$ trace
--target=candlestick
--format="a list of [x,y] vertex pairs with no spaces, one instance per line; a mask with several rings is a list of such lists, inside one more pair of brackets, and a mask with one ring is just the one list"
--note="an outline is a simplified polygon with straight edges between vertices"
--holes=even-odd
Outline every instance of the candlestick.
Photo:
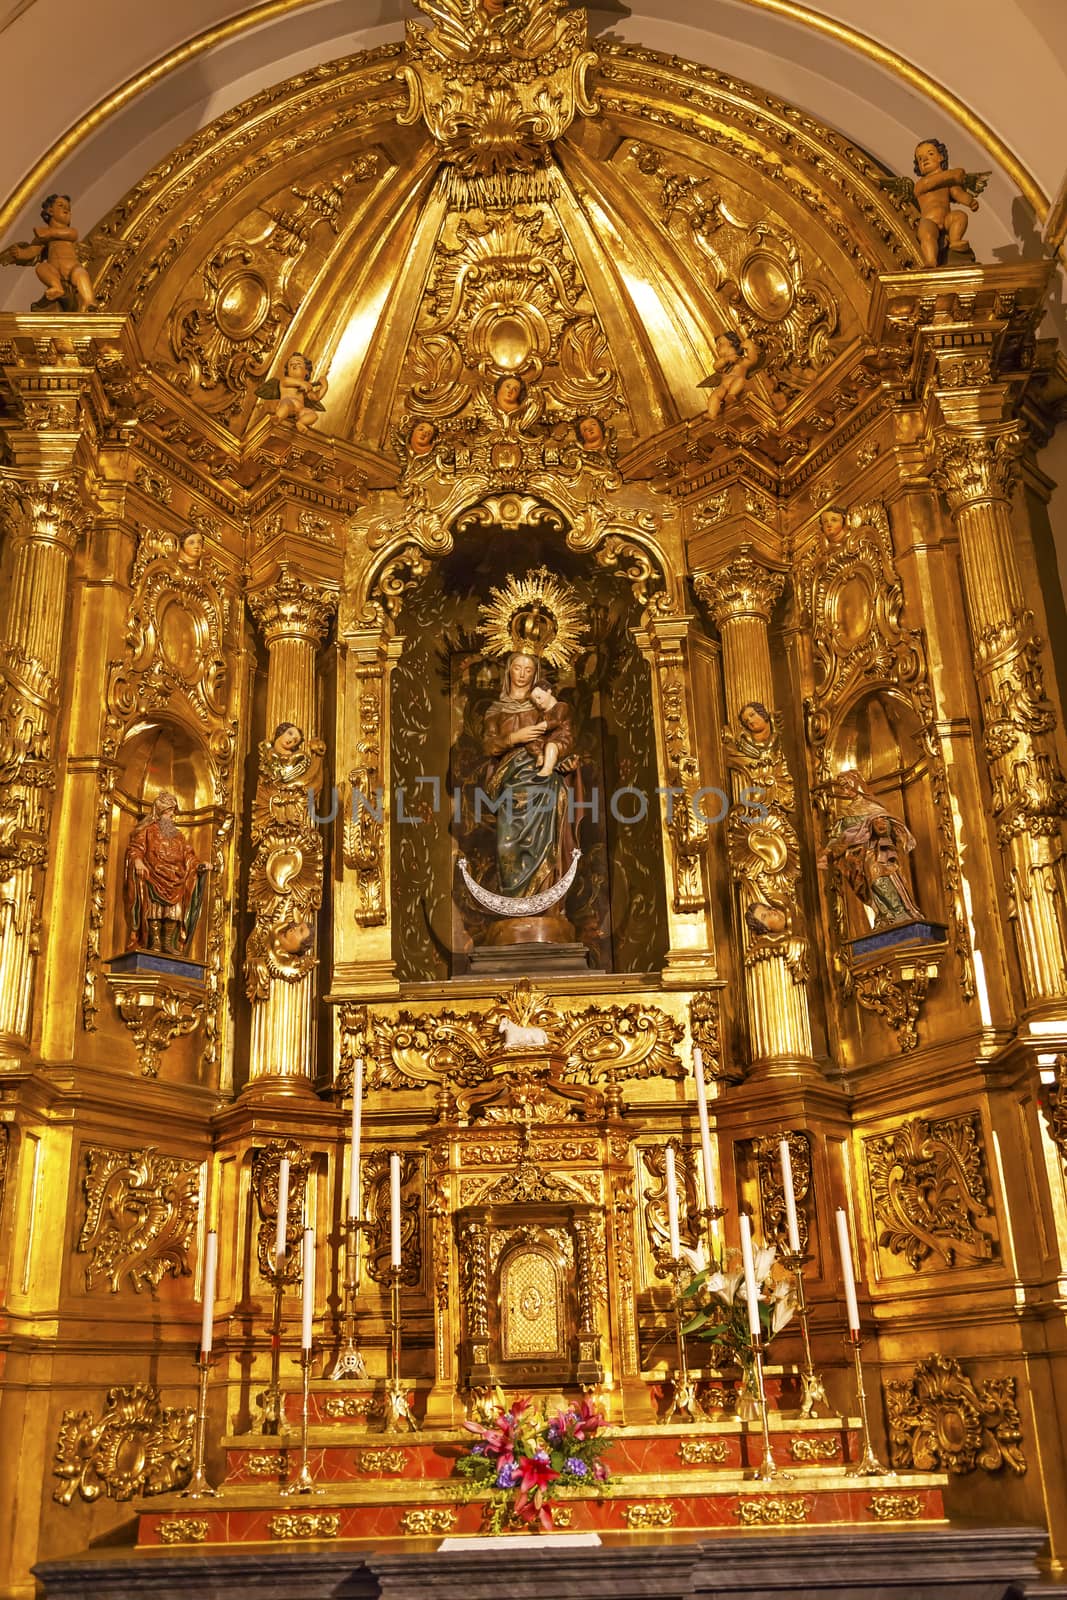
[[[874,1452],[871,1441],[861,1353],[863,1341],[858,1329],[850,1329],[846,1342],[851,1347],[854,1359],[857,1391],[861,1422],[863,1448],[860,1461],[846,1471],[846,1477],[856,1477],[895,1476],[892,1470],[884,1466]],[[842,1218],[843,1213],[839,1211],[837,1217]]]
[[353,1078],[351,1132],[349,1159],[349,1195],[348,1216],[350,1220],[358,1220],[361,1212],[361,1174],[360,1161],[364,1060],[360,1056],[355,1063]]
[[349,1216],[345,1221],[345,1262],[343,1286],[343,1311],[340,1324],[342,1341],[336,1360],[325,1376],[334,1381],[349,1378],[362,1378],[366,1376],[366,1363],[357,1341],[357,1319],[356,1308],[359,1283],[358,1268],[360,1231],[370,1226],[368,1221]]
[[705,1207],[710,1211],[717,1208],[717,1202],[706,1090],[703,1067],[702,1052],[699,1046],[694,1046],[693,1055],[699,1132],[701,1147],[701,1160],[704,1184]]
[[389,1372],[386,1386],[384,1432],[401,1431],[405,1423],[412,1431],[417,1431],[419,1426],[403,1389],[400,1372],[401,1355],[400,1284],[402,1269],[401,1264],[397,1262],[390,1267],[390,1343]]
[[800,1417],[815,1417],[817,1403],[829,1404],[821,1377],[814,1371],[803,1272],[803,1267],[809,1257],[801,1252],[782,1252],[781,1259],[787,1269],[793,1273],[796,1287],[797,1309],[801,1325],[804,1350],[804,1364],[801,1375],[801,1398]]
[[390,1219],[391,1265],[392,1269],[399,1269],[401,1265],[401,1175],[400,1156],[396,1151],[390,1154]]
[[313,1341],[313,1330],[315,1287],[315,1229],[306,1226],[303,1234],[302,1261],[302,1350],[310,1351]]
[[197,1406],[194,1428],[194,1446],[191,1478],[185,1489],[181,1492],[183,1497],[194,1498],[217,1497],[219,1492],[212,1485],[206,1474],[205,1465],[208,1379],[211,1365],[208,1352],[201,1350],[197,1364],[199,1373]]
[[[311,1476],[308,1455],[309,1425],[309,1398],[310,1376],[313,1354],[309,1341],[302,1349],[299,1358],[302,1372],[301,1411],[301,1461],[297,1476],[280,1491],[284,1495],[314,1494],[324,1492],[316,1486]],[[308,1233],[314,1230],[305,1230],[305,1252]],[[308,1269],[305,1263],[305,1275]]]
[[760,1341],[762,1336],[762,1327],[760,1321],[758,1287],[756,1281],[752,1248],[750,1220],[746,1213],[739,1215],[739,1225],[748,1317],[750,1333],[753,1340]]
[[764,1482],[772,1480],[783,1481],[792,1479],[792,1474],[777,1467],[774,1458],[770,1432],[763,1354],[763,1342],[760,1335],[753,1333],[751,1339],[751,1348],[755,1370],[758,1401],[760,1411],[763,1447],[762,1462],[753,1475],[753,1480]]
[[677,1262],[680,1257],[679,1213],[676,1174],[675,1152],[672,1146],[668,1145],[665,1152],[665,1182],[668,1217],[669,1248],[672,1261]]
[[787,1233],[790,1250],[794,1255],[799,1255],[802,1249],[794,1194],[791,1155],[788,1138],[783,1136],[779,1144],[780,1161],[786,1214]]
[[696,1405],[696,1386],[689,1374],[684,1328],[685,1312],[683,1305],[683,1278],[687,1270],[681,1260],[674,1260],[673,1265],[675,1290],[674,1305],[676,1332],[677,1365],[672,1381],[672,1395],[669,1408],[660,1420],[664,1423],[669,1421],[692,1422],[699,1420]]
[[206,1360],[212,1351],[214,1304],[216,1293],[218,1237],[217,1231],[212,1230],[207,1233],[205,1242],[204,1271],[202,1291],[202,1320],[199,1350],[202,1359]]
[[836,1223],[849,1327],[851,1331],[858,1334],[860,1330],[860,1321],[856,1290],[850,1233],[846,1213],[839,1207],[836,1212]]
[[279,1270],[283,1270],[287,1247],[288,1195],[289,1188],[290,1158],[284,1155],[279,1162],[277,1219],[275,1243],[275,1263],[281,1263]]

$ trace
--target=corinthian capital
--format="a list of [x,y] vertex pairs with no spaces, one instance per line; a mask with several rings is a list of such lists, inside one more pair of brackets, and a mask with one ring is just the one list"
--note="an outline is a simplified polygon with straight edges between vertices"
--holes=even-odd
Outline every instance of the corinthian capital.
[[73,550],[79,537],[91,522],[92,510],[84,501],[77,479],[73,477],[38,479],[10,473],[0,473],[0,522],[6,522],[14,538],[56,544],[69,552]]
[[289,564],[282,564],[277,581],[271,586],[248,595],[249,606],[268,647],[282,639],[293,638],[319,645],[324,639],[337,603],[337,596],[332,592],[297,578]]
[[713,571],[696,572],[692,577],[697,598],[707,607],[719,628],[726,622],[751,615],[769,624],[773,607],[783,592],[784,579],[781,573],[763,564],[751,550],[743,548],[730,558],[724,566]]
[[1011,493],[1025,441],[1021,428],[1014,423],[993,432],[972,433],[954,430],[947,432],[938,439],[936,464],[932,479],[945,494],[951,511],[955,513],[973,503],[994,499],[1007,500]]

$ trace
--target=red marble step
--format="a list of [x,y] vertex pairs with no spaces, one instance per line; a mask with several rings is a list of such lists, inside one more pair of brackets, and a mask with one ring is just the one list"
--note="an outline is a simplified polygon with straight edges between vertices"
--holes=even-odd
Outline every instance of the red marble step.
[[[611,1444],[605,1459],[614,1480],[643,1475],[754,1468],[763,1457],[762,1433],[757,1425],[734,1422],[715,1425],[653,1427],[646,1431],[626,1429],[611,1433]],[[319,1430],[310,1453],[315,1477],[331,1483],[377,1480],[444,1480],[452,1475],[458,1457],[466,1452],[471,1439],[458,1433],[419,1437],[367,1433],[354,1439],[325,1442]],[[834,1417],[804,1424],[775,1417],[771,1433],[773,1456],[778,1465],[833,1470],[858,1458],[857,1432]],[[282,1484],[296,1468],[299,1441],[290,1436],[284,1441],[269,1437],[227,1443],[226,1484]]]
[[[702,1486],[686,1493],[610,1494],[561,1500],[555,1510],[556,1524],[575,1532],[594,1531],[644,1539],[650,1533],[841,1526],[886,1527],[944,1521],[941,1481],[917,1474],[891,1479],[849,1480],[839,1474],[824,1487],[801,1474],[766,1486],[734,1483],[715,1491]],[[225,1500],[175,1501],[169,1506],[141,1512],[137,1545],[144,1548],[165,1545],[231,1546],[286,1541],[381,1540],[408,1537],[438,1537],[484,1533],[484,1502],[405,1501],[354,1505],[338,1498],[311,1495],[288,1498],[273,1495],[266,1504],[225,1504]]]

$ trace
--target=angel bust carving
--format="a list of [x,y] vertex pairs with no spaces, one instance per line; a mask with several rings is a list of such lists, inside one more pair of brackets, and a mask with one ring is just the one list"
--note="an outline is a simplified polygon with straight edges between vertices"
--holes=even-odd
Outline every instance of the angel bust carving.
[[98,309],[90,278],[78,247],[79,233],[71,224],[72,212],[71,196],[53,193],[44,200],[41,211],[42,223],[35,226],[33,242],[18,242],[0,254],[0,263],[15,265],[34,265],[37,277],[46,286],[43,296],[32,304],[31,310],[88,311]]
[[975,261],[974,251],[965,238],[968,222],[967,213],[952,206],[954,202],[972,212],[978,209],[977,197],[985,189],[990,172],[967,173],[961,168],[950,168],[946,144],[939,139],[924,139],[917,144],[914,154],[914,181],[905,177],[882,179],[882,186],[899,200],[914,203],[919,213],[916,230],[924,267],[932,268]]

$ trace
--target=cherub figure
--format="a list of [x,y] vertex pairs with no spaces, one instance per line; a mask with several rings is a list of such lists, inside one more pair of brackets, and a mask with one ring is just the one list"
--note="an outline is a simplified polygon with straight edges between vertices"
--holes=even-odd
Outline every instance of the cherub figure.
[[952,203],[956,202],[971,211],[978,210],[977,196],[985,190],[990,172],[968,173],[961,168],[950,168],[947,147],[940,139],[925,139],[917,144],[914,154],[914,181],[904,178],[883,179],[881,184],[898,199],[911,201],[918,207],[919,217],[916,228],[924,267],[938,267],[951,259],[974,260],[974,251],[965,240],[968,219],[964,211],[953,209]]
[[748,386],[750,375],[759,357],[759,351],[751,338],[728,329],[715,337],[716,364],[712,375],[702,381],[699,387],[709,389],[706,417],[715,421],[727,405],[739,398]]
[[2,264],[35,265],[36,275],[45,286],[45,294],[31,305],[32,310],[75,310],[82,312],[99,309],[88,272],[80,257],[78,249],[79,233],[71,225],[71,199],[69,195],[51,194],[45,200],[40,211],[44,223],[35,227],[33,241],[16,243],[0,254]]
[[290,353],[286,360],[281,378],[269,379],[256,390],[256,397],[272,405],[275,419],[281,423],[292,417],[297,432],[306,433],[325,409],[322,399],[329,387],[325,379],[312,380],[312,362],[300,351]]

